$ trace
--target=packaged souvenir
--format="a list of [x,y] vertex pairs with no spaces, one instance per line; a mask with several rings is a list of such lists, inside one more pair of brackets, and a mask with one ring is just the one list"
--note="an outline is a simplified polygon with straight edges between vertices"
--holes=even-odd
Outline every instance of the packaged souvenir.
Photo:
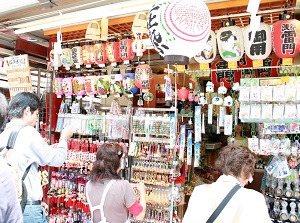
[[251,118],[250,117],[250,105],[248,104],[241,104],[240,107],[239,118],[242,120]]
[[283,102],[285,99],[285,85],[276,85],[278,86],[273,86],[273,101],[278,102]]
[[257,154],[261,153],[260,152],[259,147],[258,141],[259,142],[257,137],[252,137],[254,138],[248,138],[248,146],[251,151]]
[[292,119],[297,119],[297,106],[294,104],[285,104],[284,117],[284,118],[289,120]]
[[261,107],[262,107],[261,116],[262,119],[272,119],[273,107],[273,105],[271,104],[262,104]]
[[250,114],[250,119],[260,119],[261,117],[261,104],[251,104],[250,107],[251,107]]
[[269,150],[270,144],[270,140],[268,139],[260,139],[260,155],[270,155],[270,148]]
[[280,142],[280,140],[276,138],[272,138],[270,141],[269,152],[270,150],[270,155],[277,155],[279,150]]
[[249,102],[250,96],[250,87],[245,86],[241,86],[240,88],[239,99],[240,102]]
[[261,87],[259,86],[251,86],[250,89],[250,102],[260,102],[261,100]]
[[296,91],[297,93],[296,85],[285,85],[285,93],[284,100],[288,102],[295,102],[296,100]]
[[261,101],[266,102],[271,102],[273,99],[273,90],[272,86],[261,86]]
[[283,119],[284,115],[284,105],[282,104],[274,104],[273,107],[273,119]]

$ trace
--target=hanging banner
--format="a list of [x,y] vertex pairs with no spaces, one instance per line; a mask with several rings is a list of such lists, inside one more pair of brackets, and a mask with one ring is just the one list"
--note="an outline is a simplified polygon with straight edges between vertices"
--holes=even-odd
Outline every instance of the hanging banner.
[[193,147],[192,145],[193,143],[192,130],[188,130],[188,134],[187,145],[187,165],[191,165],[192,161],[192,147]]
[[186,127],[185,125],[181,125],[180,128],[180,146],[179,159],[183,161],[184,159],[184,152],[185,148],[186,136],[185,138]]
[[195,106],[195,112],[194,121],[195,125],[194,123],[195,139],[195,143],[201,141],[201,107],[199,106]]
[[199,167],[200,163],[200,151],[201,143],[199,142],[195,143],[194,144],[194,167]]
[[175,147],[176,143],[176,125],[175,114],[170,114],[170,148],[173,149]]
[[18,93],[21,92],[33,92],[32,83],[30,69],[29,65],[28,56],[26,53],[25,55],[13,56],[4,58],[5,66],[7,74],[8,84],[10,95],[10,97],[12,97]]

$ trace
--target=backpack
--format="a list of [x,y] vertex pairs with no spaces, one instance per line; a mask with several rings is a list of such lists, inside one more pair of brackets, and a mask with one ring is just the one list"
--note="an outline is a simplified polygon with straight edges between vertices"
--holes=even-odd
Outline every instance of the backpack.
[[10,150],[14,148],[14,146],[17,136],[19,132],[24,126],[23,126],[18,129],[11,132],[6,146],[5,148],[0,148],[0,159],[7,163],[7,164],[11,170],[11,174],[12,174],[16,189],[17,195],[19,201],[21,206],[22,211],[23,213],[27,202],[28,193],[24,181],[28,173],[31,166],[31,164],[27,167],[21,179],[20,179],[19,175],[18,164],[16,160],[13,156],[13,154]]

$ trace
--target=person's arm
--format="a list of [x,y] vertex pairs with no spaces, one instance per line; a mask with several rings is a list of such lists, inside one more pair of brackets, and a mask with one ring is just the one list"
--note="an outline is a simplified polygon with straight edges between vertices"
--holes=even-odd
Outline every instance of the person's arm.
[[[29,147],[26,151],[24,150],[25,155],[29,157],[31,162],[35,162],[41,166],[45,166],[46,165],[59,167],[63,164],[66,158],[67,152],[67,140],[72,136],[73,132],[70,128],[66,128],[61,132],[61,136],[59,142],[56,147],[50,146],[42,137],[39,132],[38,132],[32,127],[27,127],[22,129],[18,136],[18,138],[20,134],[22,137],[21,143],[24,145],[24,148]],[[17,145],[20,146],[20,144]]]
[[144,183],[139,182],[141,183],[136,184],[136,188],[139,190],[140,196],[140,202],[139,200],[141,207],[142,205],[143,210],[142,211],[139,215],[135,217],[137,221],[138,220],[143,220],[145,216],[146,210],[146,191]]
[[1,196],[0,203],[0,222],[13,223],[22,223],[23,221],[23,217],[21,207],[19,201],[18,201],[15,187],[13,179],[11,174],[10,173],[10,169],[5,166],[7,164],[1,164],[0,169],[0,198]]

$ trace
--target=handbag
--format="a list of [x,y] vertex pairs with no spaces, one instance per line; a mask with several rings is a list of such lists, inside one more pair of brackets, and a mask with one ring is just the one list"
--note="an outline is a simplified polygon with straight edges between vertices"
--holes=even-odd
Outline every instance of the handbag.
[[207,223],[213,223],[215,220],[219,215],[230,200],[235,193],[242,187],[238,184],[234,186],[225,197],[218,206],[208,219],[206,222]]

